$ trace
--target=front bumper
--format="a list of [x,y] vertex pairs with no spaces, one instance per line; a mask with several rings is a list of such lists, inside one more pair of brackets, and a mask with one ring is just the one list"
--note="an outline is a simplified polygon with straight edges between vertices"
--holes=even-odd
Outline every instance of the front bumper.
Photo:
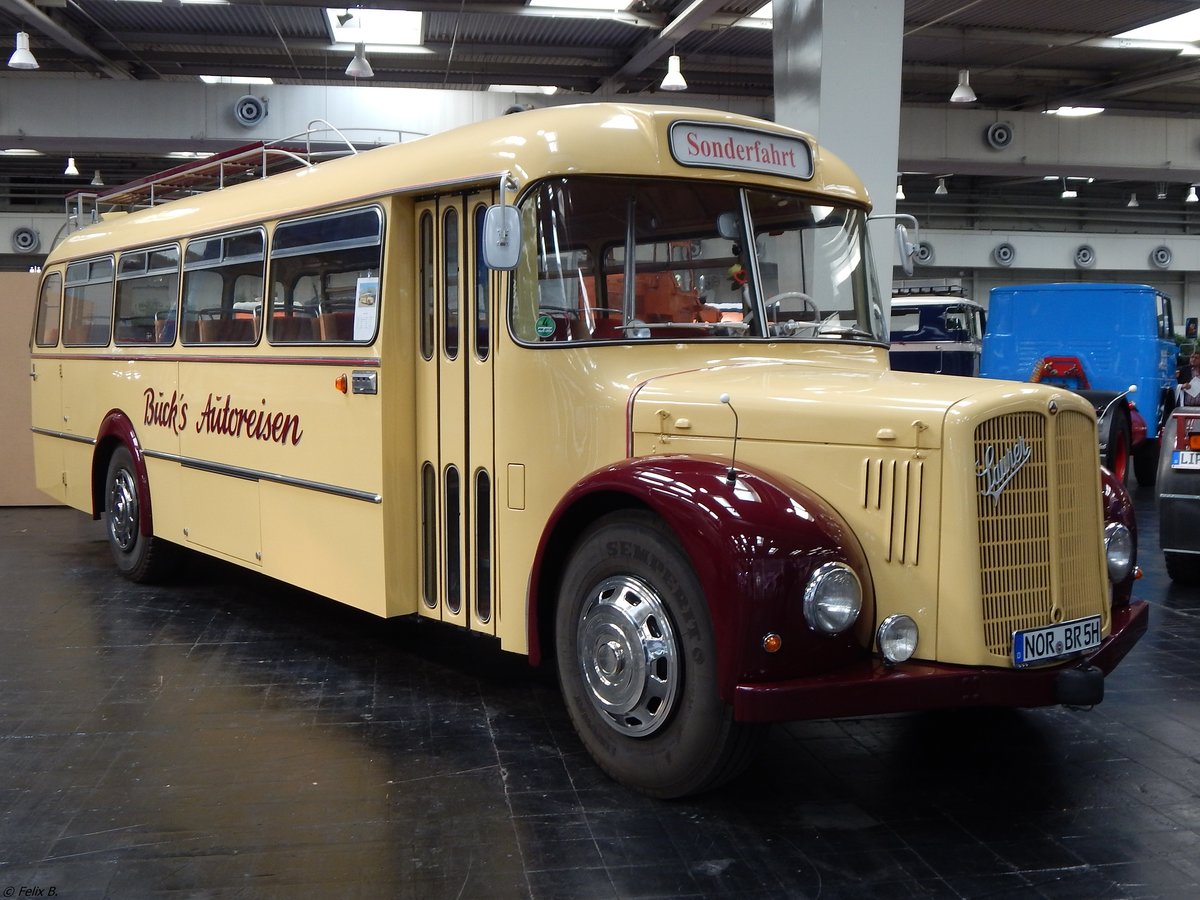
[[820,676],[789,681],[738,685],[734,697],[734,719],[745,722],[776,722],[966,707],[1032,707],[1081,702],[1076,692],[1060,674],[1071,669],[1099,669],[1098,679],[1112,671],[1147,630],[1149,607],[1143,600],[1113,610],[1111,633],[1093,653],[1058,664],[1032,669],[1007,669],[915,662],[886,667],[881,660],[873,659]]

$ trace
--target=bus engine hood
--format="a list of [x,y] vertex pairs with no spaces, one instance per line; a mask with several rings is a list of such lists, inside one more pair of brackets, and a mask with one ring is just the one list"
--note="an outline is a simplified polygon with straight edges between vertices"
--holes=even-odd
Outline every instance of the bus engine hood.
[[[1069,407],[1091,408],[1070,392],[1033,384],[962,377],[917,374],[883,369],[843,369],[797,361],[762,360],[742,362],[650,378],[634,391],[630,411],[633,454],[684,452],[727,453],[731,447],[723,442],[737,436],[738,441],[903,448],[934,450],[942,448],[945,418],[952,406],[961,416],[989,415],[1009,405],[1028,403],[1030,394],[1044,394]],[[706,440],[721,439],[722,445],[705,446]]]

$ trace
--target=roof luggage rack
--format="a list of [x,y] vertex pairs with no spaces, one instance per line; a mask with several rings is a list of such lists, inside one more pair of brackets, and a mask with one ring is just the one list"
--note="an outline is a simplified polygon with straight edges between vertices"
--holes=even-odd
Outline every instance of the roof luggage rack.
[[[256,177],[263,178],[301,167],[312,167],[326,159],[356,154],[360,150],[343,132],[323,119],[310,121],[307,130],[299,134],[269,142],[258,141],[217,153],[103,191],[83,190],[73,192],[66,197],[67,233],[97,221],[103,214],[111,212],[131,212],[190,196],[215,190]],[[401,142],[405,132],[382,132],[378,129],[370,129],[375,138],[367,147]],[[317,143],[313,137],[331,132],[337,136],[339,141]],[[387,134],[387,140],[380,140],[380,134]]]

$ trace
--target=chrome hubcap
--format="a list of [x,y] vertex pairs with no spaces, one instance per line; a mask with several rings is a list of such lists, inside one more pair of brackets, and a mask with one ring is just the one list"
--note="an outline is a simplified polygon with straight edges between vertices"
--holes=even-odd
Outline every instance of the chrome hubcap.
[[663,602],[649,584],[630,576],[608,578],[593,589],[583,607],[577,629],[580,665],[588,688],[587,695],[594,707],[611,727],[625,735],[642,736],[652,734],[666,721],[675,701],[681,675],[676,638]]
[[118,469],[115,474],[108,498],[108,519],[110,536],[118,548],[123,552],[129,552],[135,544],[138,532],[138,506],[136,488],[132,475],[127,469]]

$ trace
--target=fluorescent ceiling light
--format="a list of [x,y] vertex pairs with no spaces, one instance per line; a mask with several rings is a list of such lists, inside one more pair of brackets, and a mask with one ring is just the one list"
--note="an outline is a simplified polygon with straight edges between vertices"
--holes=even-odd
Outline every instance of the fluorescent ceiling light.
[[556,94],[559,89],[557,86],[547,85],[542,86],[530,85],[498,84],[493,84],[488,86],[488,92],[537,94],[550,95]]
[[771,29],[773,26],[773,0],[768,0],[768,2],[755,11],[744,16],[738,19],[734,24],[738,26],[747,27]]
[[[384,52],[403,47],[420,47],[423,40],[423,13],[414,11],[382,9],[340,8],[325,10],[334,43],[350,46],[365,43],[364,38],[369,35],[369,51]],[[348,12],[351,16],[344,25],[339,23],[339,18]]]
[[188,151],[172,151],[164,155],[169,159],[195,160],[206,159],[214,155],[214,152]]
[[1188,42],[1200,40],[1200,8],[1116,35],[1113,37],[1155,41]]
[[1099,114],[1105,111],[1105,107],[1061,106],[1057,108],[1045,110],[1043,114],[1056,115],[1063,117],[1085,117]]
[[627,10],[631,4],[631,0],[529,0],[527,6],[531,7],[568,9],[579,11],[612,12],[619,12]]
[[41,152],[33,149],[25,148],[13,148],[0,151],[0,155],[9,156],[39,156],[43,155]]
[[229,76],[207,75],[199,75],[198,79],[207,84],[247,84],[270,85],[274,84],[273,79],[265,77],[249,76]]

